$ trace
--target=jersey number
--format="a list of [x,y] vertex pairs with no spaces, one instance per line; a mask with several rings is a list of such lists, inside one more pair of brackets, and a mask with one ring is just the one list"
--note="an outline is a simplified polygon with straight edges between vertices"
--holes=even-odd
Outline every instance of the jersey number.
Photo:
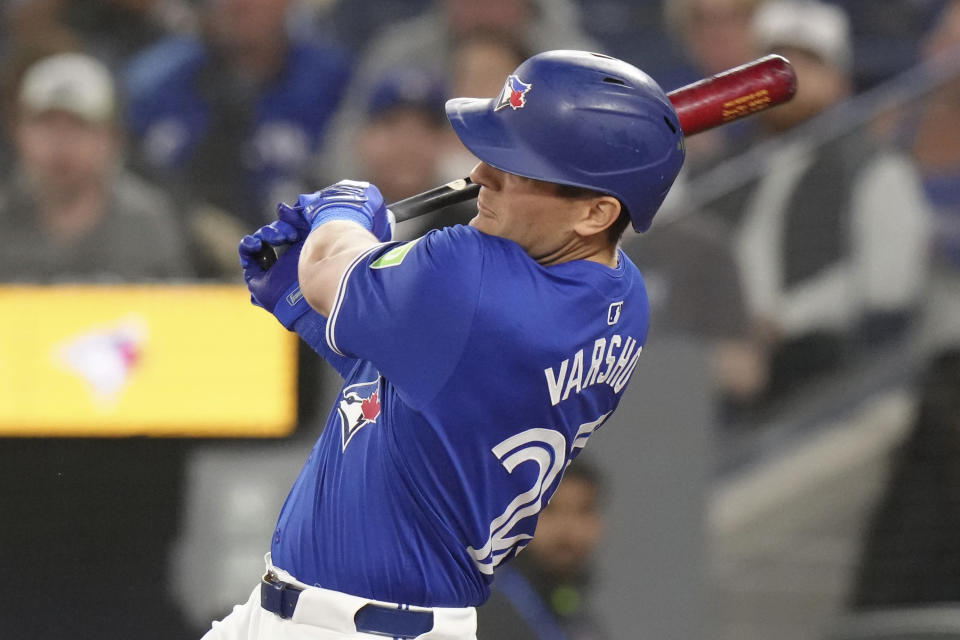
[[513,533],[518,523],[527,518],[536,516],[543,507],[543,496],[568,463],[568,457],[576,449],[583,448],[591,434],[611,415],[609,411],[596,420],[585,423],[580,426],[568,453],[564,435],[557,430],[545,428],[531,428],[508,438],[493,448],[493,453],[509,473],[525,462],[535,461],[539,468],[536,480],[530,488],[514,498],[502,514],[490,523],[488,540],[480,549],[467,548],[480,572],[491,576],[495,569],[518,545],[521,549],[533,536],[523,532]]

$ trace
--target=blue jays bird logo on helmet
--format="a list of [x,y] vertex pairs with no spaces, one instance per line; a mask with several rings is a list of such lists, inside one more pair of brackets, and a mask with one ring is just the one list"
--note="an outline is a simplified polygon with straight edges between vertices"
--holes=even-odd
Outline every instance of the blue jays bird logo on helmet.
[[[602,54],[569,50],[557,50],[539,53],[523,62],[508,78],[500,94],[494,98],[456,98],[446,102],[446,112],[457,137],[477,158],[499,170],[537,180],[588,188],[617,198],[629,215],[636,232],[646,231],[681,169],[685,155],[678,116],[666,92],[647,74],[630,64]],[[513,110],[524,109],[522,115],[505,109],[509,105]]]
[[376,380],[369,382],[354,384],[344,388],[338,409],[342,430],[342,450],[344,450],[350,441],[359,430],[368,424],[376,423],[381,411],[380,396],[380,381],[379,376]]
[[494,110],[497,111],[508,106],[515,110],[525,107],[526,102],[526,95],[532,87],[532,84],[523,82],[517,75],[510,75],[506,81],[496,104]]

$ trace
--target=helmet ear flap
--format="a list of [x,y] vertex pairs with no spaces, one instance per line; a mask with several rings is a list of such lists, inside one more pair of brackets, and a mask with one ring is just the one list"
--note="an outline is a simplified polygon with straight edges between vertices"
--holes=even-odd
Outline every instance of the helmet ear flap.
[[678,118],[668,97],[652,78],[632,65],[608,56],[586,52],[561,50],[542,53],[525,60],[507,79],[498,97],[488,100],[458,98],[447,102],[447,115],[462,143],[480,159],[498,169],[535,179],[590,189],[616,197],[628,212],[635,231],[646,231],[682,166],[685,151]]

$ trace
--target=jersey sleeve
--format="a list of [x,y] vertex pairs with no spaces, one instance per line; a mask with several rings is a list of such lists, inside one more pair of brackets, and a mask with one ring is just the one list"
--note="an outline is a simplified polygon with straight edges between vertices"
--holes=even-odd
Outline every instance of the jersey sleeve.
[[325,338],[327,318],[312,309],[295,321],[294,329],[301,339],[334,368],[341,377],[345,378],[356,364],[357,360],[333,352],[329,347]]
[[429,233],[412,242],[379,245],[358,257],[349,267],[341,280],[327,324],[326,337],[330,350],[342,356],[370,361],[395,387],[405,402],[416,408],[424,407],[443,386],[457,365],[465,346],[477,310],[483,261],[483,235],[471,228],[457,226]]

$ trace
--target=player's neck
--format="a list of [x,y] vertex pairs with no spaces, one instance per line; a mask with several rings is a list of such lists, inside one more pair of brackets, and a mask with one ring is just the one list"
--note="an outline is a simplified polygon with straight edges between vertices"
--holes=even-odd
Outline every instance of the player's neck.
[[602,250],[589,259],[600,263],[612,268],[617,268],[619,265],[619,257],[618,244],[606,245]]
[[548,254],[540,256],[534,256],[538,263],[544,266],[549,266],[577,260],[583,260],[597,262],[612,268],[617,268],[619,261],[617,245],[596,240],[592,242],[575,242],[563,246]]

